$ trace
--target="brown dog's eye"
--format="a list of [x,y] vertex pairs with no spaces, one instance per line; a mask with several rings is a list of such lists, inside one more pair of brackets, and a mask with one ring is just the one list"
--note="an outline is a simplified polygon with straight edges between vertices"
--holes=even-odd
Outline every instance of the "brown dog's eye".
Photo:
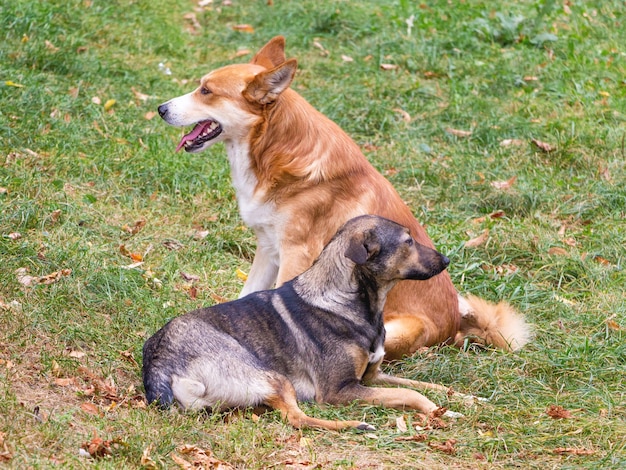
[[202,95],[206,95],[211,93],[211,92],[208,88],[202,87],[201,86],[200,92]]

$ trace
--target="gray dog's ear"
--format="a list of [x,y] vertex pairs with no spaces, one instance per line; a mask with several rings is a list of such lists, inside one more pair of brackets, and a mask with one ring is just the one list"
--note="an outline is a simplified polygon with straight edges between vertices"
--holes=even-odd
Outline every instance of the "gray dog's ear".
[[379,251],[379,246],[378,242],[372,239],[372,237],[364,233],[362,237],[353,237],[350,241],[350,243],[344,254],[348,258],[358,265],[362,265],[373,255]]

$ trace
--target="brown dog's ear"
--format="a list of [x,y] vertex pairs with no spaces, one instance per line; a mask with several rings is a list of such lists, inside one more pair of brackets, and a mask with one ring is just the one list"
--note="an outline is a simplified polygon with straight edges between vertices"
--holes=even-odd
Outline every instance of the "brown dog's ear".
[[269,41],[266,45],[262,47],[252,59],[251,63],[265,67],[269,69],[273,68],[284,63],[286,59],[284,50],[285,48],[285,38],[282,36],[276,36]]
[[344,254],[348,258],[358,265],[363,265],[370,257],[378,252],[380,247],[376,241],[368,240],[367,233],[359,237],[353,237],[350,241],[350,243]]
[[291,59],[270,70],[257,74],[244,91],[244,97],[250,101],[257,102],[261,104],[269,104],[276,100],[279,95],[289,87],[295,75],[297,67],[297,60]]

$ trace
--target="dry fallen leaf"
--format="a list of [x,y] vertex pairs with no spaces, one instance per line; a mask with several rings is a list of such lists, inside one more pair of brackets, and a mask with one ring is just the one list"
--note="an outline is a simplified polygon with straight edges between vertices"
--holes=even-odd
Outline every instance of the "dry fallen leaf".
[[197,287],[192,285],[192,286],[189,287],[187,291],[191,299],[196,299],[198,294],[198,289]]
[[119,247],[119,251],[122,255],[127,257],[131,257],[132,254],[125,245],[126,244],[121,244]]
[[137,268],[143,265],[145,263],[142,261],[138,262],[135,262],[128,265],[122,266],[121,267],[122,269],[126,269],[128,270]]
[[399,66],[395,64],[382,63],[380,66],[381,69],[387,71],[391,70],[395,70],[399,68]]
[[112,377],[110,376],[105,379],[83,366],[77,368],[83,380],[89,383],[93,389],[93,393],[96,393],[103,398],[112,401],[118,401],[119,397],[117,393],[117,388]]
[[459,129],[450,128],[446,128],[446,132],[447,132],[457,137],[464,138],[470,137],[472,135],[472,131],[458,130]]
[[607,319],[606,323],[607,323],[608,328],[613,330],[615,331],[619,331],[622,329],[620,325],[614,320],[610,319]]
[[[19,311],[21,308],[21,304],[16,300],[10,301],[12,302],[7,303],[0,299],[0,310],[13,311]],[[0,362],[1,365],[3,363],[1,362]]]
[[552,152],[557,149],[556,148],[556,147],[550,144],[533,138],[531,141],[538,149],[544,152],[548,153]]
[[3,444],[3,449],[0,453],[0,462],[6,462],[10,461],[13,457],[12,453],[7,449],[6,443]]
[[250,54],[251,53],[250,49],[240,49],[235,53],[234,58],[237,58],[245,56]]
[[546,414],[554,419],[565,419],[572,418],[571,412],[558,405],[551,405],[546,409]]
[[237,277],[243,281],[247,281],[248,277],[248,274],[241,270],[242,269],[237,268],[236,273]]
[[45,39],[44,44],[46,48],[46,49],[52,52],[56,52],[59,51],[59,48],[54,45],[51,41]]
[[194,466],[190,463],[181,457],[176,454],[172,453],[171,456],[175,463],[178,464],[181,469],[186,470],[190,470],[194,469]]
[[514,273],[518,271],[519,269],[518,267],[512,264],[502,264],[504,265],[496,266],[495,269],[496,273],[503,276],[507,276]]
[[394,441],[407,441],[418,442],[422,442],[428,439],[428,435],[426,434],[415,434],[417,435],[405,436],[400,436],[395,438]]
[[108,99],[103,106],[105,111],[109,111],[116,103],[116,100],[114,99]]
[[209,293],[210,296],[215,302],[220,303],[224,303],[229,301],[230,300],[222,296],[220,296],[214,293]]
[[89,402],[85,402],[80,405],[81,410],[88,414],[96,416],[100,416],[101,414],[100,409],[99,411],[98,406],[93,403]]
[[352,57],[345,55],[342,54],[341,57],[344,62],[352,62],[355,60]]
[[18,282],[24,286],[28,287],[32,285],[36,281],[37,277],[29,275],[26,273],[28,272],[27,268],[19,268],[15,271]]
[[469,248],[477,247],[484,244],[488,239],[489,237],[489,229],[485,229],[480,235],[476,237],[465,242],[464,247]]
[[320,43],[318,39],[315,39],[313,42],[313,46],[321,51],[322,56],[327,56],[331,53]]
[[395,108],[392,110],[400,114],[404,122],[411,122],[411,117],[409,113],[402,109],[398,108]]
[[558,247],[552,247],[548,250],[548,254],[553,255],[560,256],[564,256],[568,255],[568,253],[564,248]]
[[73,385],[76,385],[76,381],[75,378],[57,378],[53,382],[58,386],[65,387]]
[[128,349],[123,351],[119,351],[120,355],[129,362],[135,365],[137,365],[137,363],[133,355],[133,349],[132,347]]
[[202,27],[200,23],[197,18],[196,14],[192,12],[191,12],[184,14],[183,17],[188,23],[188,31],[193,34],[198,34]]
[[155,444],[151,444],[143,451],[140,463],[142,467],[151,470],[156,470],[158,467],[154,461],[150,456],[152,450]]
[[167,249],[175,251],[180,249],[184,247],[184,246],[180,241],[173,239],[170,239],[166,240],[162,243]]
[[59,219],[62,213],[60,209],[56,209],[58,210],[54,210],[50,215],[50,220],[52,223],[56,223]]
[[560,448],[555,448],[553,452],[557,454],[587,455],[591,455],[595,454],[595,450],[589,449],[572,448],[566,447],[558,447]]
[[521,146],[525,144],[525,141],[518,139],[505,139],[500,142],[500,146],[504,147],[511,146]]
[[233,30],[248,33],[254,33],[254,28],[249,24],[238,24],[230,26]]
[[576,247],[577,243],[575,239],[573,237],[569,237],[562,240],[564,241],[562,242],[571,247]]
[[144,118],[147,120],[150,120],[154,118],[157,114],[155,111],[149,111],[144,114]]
[[399,432],[403,433],[407,431],[407,425],[405,420],[403,416],[400,416],[396,418],[396,427],[398,431]]
[[122,226],[122,230],[126,231],[132,235],[136,234],[142,230],[146,224],[146,220],[142,219],[140,219],[135,222],[132,226],[126,225],[126,224]]
[[200,240],[206,238],[210,232],[207,230],[196,230],[190,235],[196,240]]
[[58,281],[63,277],[68,276],[72,273],[72,269],[64,269],[42,276],[38,277],[27,275],[27,268],[18,268],[16,271],[16,275],[19,282],[23,285],[27,287],[36,284],[46,285],[51,284]]
[[441,443],[429,442],[428,444],[430,447],[448,454],[454,454],[456,451],[455,447],[456,441],[455,439],[450,439],[443,443]]
[[179,273],[182,278],[186,281],[190,282],[197,281],[201,278],[200,277],[196,275],[187,273],[182,271],[179,272]]
[[140,101],[142,101],[144,102],[148,100],[149,97],[150,96],[139,91],[134,87],[131,87],[131,89],[136,98]]
[[597,255],[592,259],[597,262],[601,264],[606,266],[610,266],[611,264],[612,263],[608,260],[602,257],[602,256]]
[[172,457],[179,466],[184,469],[212,469],[227,470],[235,468],[231,465],[214,457],[210,450],[205,450],[193,445],[184,445],[177,448],[178,452],[192,459],[192,463],[173,453]]
[[91,441],[86,442],[81,445],[81,449],[83,449],[93,458],[103,457],[107,455],[111,454],[111,447],[114,441],[108,440],[104,440],[97,436],[95,430]]
[[514,176],[505,181],[495,181],[490,183],[491,186],[497,189],[508,189],[512,187],[515,182],[518,176]]
[[424,78],[428,79],[437,78],[444,76],[447,76],[444,74],[432,71],[424,71],[423,74]]
[[86,356],[86,353],[76,350],[71,350],[68,352],[68,356],[74,358],[81,358]]
[[11,233],[10,233],[6,236],[11,240],[17,240],[21,238],[22,237],[21,233],[17,232],[13,232]]

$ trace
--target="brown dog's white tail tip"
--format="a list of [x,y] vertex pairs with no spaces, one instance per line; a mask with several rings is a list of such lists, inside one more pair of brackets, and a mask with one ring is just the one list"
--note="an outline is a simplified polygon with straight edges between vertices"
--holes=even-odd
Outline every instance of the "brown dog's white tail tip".
[[526,322],[522,315],[517,312],[506,302],[494,304],[477,297],[470,295],[463,297],[459,295],[459,308],[461,316],[461,325],[455,341],[458,346],[462,347],[467,337],[471,342],[495,347],[509,351],[517,351],[529,342],[532,336],[532,329]]

